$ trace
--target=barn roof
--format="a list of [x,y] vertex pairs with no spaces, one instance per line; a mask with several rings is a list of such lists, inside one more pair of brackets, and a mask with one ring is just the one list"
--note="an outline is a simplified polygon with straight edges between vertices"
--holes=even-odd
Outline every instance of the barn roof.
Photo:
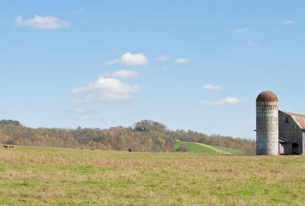
[[303,114],[292,112],[288,112],[280,111],[292,117],[297,124],[300,128],[300,129],[305,130],[305,114]]
[[290,141],[282,137],[279,137],[279,142],[288,142]]

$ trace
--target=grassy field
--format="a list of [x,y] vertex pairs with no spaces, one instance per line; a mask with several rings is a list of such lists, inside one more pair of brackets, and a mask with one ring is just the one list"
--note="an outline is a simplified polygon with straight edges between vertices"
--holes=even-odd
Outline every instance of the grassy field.
[[218,146],[212,146],[214,147],[224,151],[225,152],[227,152],[233,154],[243,154],[243,151],[241,150],[229,148]]
[[180,147],[182,147],[186,148],[187,152],[198,153],[204,153],[215,154],[219,153],[224,154],[242,154],[243,152],[243,151],[235,149],[227,148],[225,147],[208,145],[194,142],[185,142],[177,141],[175,146],[173,150],[174,151]]
[[0,205],[305,205],[305,156],[254,156],[212,155],[201,153],[133,153],[109,151],[24,147],[18,147],[14,149],[0,149]]
[[193,142],[177,142],[173,150],[175,151],[177,148],[182,147],[186,148],[187,150],[187,152],[198,153],[206,153],[213,154],[214,152],[214,154],[218,153],[214,150],[210,148],[202,146],[203,145],[199,145]]

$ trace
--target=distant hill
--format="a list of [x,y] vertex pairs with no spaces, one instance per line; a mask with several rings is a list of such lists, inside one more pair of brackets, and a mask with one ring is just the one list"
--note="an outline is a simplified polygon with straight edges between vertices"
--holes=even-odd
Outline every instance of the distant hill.
[[0,125],[11,125],[20,126],[21,125],[19,121],[13,120],[0,120]]
[[[148,120],[143,120],[134,124],[133,126],[125,128],[121,126],[113,127],[108,129],[90,128],[81,128],[80,126],[76,129],[52,128],[30,128],[22,125],[19,121],[13,120],[0,120],[0,142],[3,144],[11,144],[29,146],[54,147],[75,148],[111,150],[125,151],[158,152],[182,151],[203,152],[210,153],[223,151],[224,152],[232,153],[237,152],[229,148],[241,150],[246,154],[254,154],[255,150],[255,141],[247,139],[235,138],[228,136],[213,135],[209,136],[205,134],[192,131],[176,130],[177,131],[169,130],[164,124]],[[175,148],[177,139],[184,142],[194,142],[197,144],[189,143],[181,143],[183,147]]]

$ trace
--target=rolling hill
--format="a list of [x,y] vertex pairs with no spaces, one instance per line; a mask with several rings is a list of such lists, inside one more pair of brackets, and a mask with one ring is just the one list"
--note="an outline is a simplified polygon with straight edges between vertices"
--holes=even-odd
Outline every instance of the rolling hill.
[[174,148],[174,151],[181,152],[203,153],[214,154],[243,154],[243,151],[241,150],[229,148],[218,146],[209,145],[195,142],[182,142],[178,140]]

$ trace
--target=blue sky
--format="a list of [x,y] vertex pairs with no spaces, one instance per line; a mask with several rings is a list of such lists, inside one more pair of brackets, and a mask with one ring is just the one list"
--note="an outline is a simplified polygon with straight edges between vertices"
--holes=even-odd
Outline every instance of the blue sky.
[[271,89],[278,97],[280,110],[305,113],[304,97],[305,55],[305,1],[195,1],[133,1],[79,1],[75,0],[57,1],[28,1],[0,0],[0,55],[1,87],[0,119],[11,119],[20,121],[24,125],[30,127],[56,127],[63,128],[90,127],[107,128],[120,125],[128,127],[141,120],[147,119],[163,123],[170,129],[188,129],[208,134],[230,135],[236,137],[255,138],[255,99],[260,92]]

